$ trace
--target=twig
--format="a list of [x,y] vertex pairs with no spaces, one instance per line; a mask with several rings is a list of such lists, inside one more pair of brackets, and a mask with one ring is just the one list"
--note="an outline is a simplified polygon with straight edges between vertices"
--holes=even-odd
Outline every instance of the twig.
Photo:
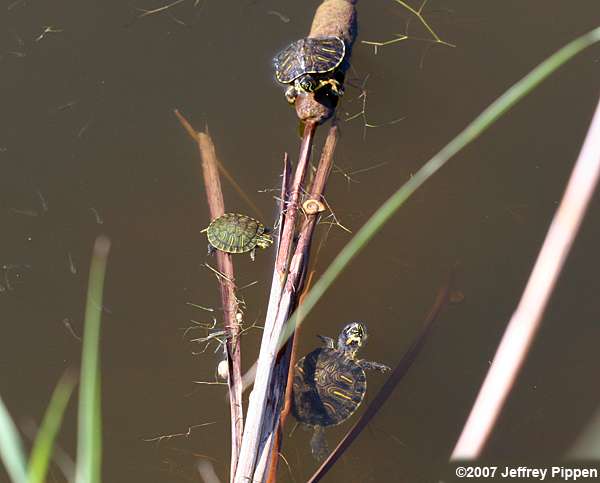
[[[229,394],[231,414],[232,448],[230,473],[232,482],[235,473],[240,450],[243,432],[242,383],[241,373],[240,328],[235,317],[238,311],[238,302],[235,293],[234,273],[231,255],[217,250],[216,254],[218,271],[224,277],[218,278],[224,315],[224,324],[228,334],[226,341],[226,349],[229,375],[228,380]],[[190,136],[197,142],[201,158],[204,181],[211,218],[215,219],[225,213],[224,204],[218,169],[218,163],[214,145],[208,133],[197,132],[176,109],[175,113]]]
[[137,17],[140,18],[158,13],[162,12],[172,7],[185,1],[186,0],[176,0],[174,1],[161,7],[160,7],[150,10],[143,9],[139,8],[138,10],[144,12]]
[[[431,42],[435,44],[439,44],[451,47],[455,47],[455,45],[441,39],[437,34],[430,26],[423,16],[422,12],[428,0],[423,1],[423,2],[417,11],[403,0],[394,0],[399,4],[409,11],[413,15],[417,17],[424,28],[428,31],[432,38],[418,38],[410,36],[407,34],[395,34],[396,38],[386,41],[379,42],[373,41],[362,41],[363,44],[374,46],[374,54],[377,55],[378,47],[383,47],[398,42],[409,39]],[[407,31],[408,29],[408,23],[407,25]]]
[[153,438],[143,439],[143,441],[148,442],[155,442],[159,443],[165,440],[169,440],[178,437],[184,437],[188,438],[191,436],[192,430],[198,428],[216,424],[216,420],[215,422],[210,422],[189,426],[185,433],[177,433],[165,435],[158,436]]
[[387,400],[397,385],[407,372],[422,348],[438,316],[447,303],[450,290],[452,284],[453,274],[451,274],[450,279],[439,291],[435,301],[428,314],[423,324],[421,331],[415,339],[390,376],[373,399],[358,421],[348,432],[325,461],[311,477],[307,483],[315,483],[321,480],[353,442],[377,413],[381,407]]
[[49,33],[59,33],[63,32],[63,30],[52,26],[44,26],[44,30],[42,32],[35,40],[35,42],[37,42],[41,40]]
[[501,341],[482,387],[462,433],[451,456],[452,460],[477,458],[487,439],[521,367],[538,328],[550,297],[597,185],[600,172],[600,101],[578,158],[576,162],[560,205],[557,210],[528,282],[518,306],[512,317]]

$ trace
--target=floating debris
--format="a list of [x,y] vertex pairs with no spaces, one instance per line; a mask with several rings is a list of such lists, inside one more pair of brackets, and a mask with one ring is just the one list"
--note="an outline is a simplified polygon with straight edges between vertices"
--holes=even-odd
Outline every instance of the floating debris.
[[42,32],[35,40],[37,42],[41,40],[49,33],[59,33],[63,32],[63,30],[50,26],[44,26],[44,30]]
[[68,256],[69,266],[70,272],[74,275],[78,274],[77,273],[77,269],[72,256],[70,252],[68,252]]
[[465,300],[465,296],[463,292],[459,290],[453,290],[449,295],[449,302],[453,304],[457,304],[461,303]]
[[34,217],[40,216],[38,212],[34,210],[24,209],[13,208],[9,208],[9,212],[25,216]]
[[80,342],[82,341],[82,338],[76,334],[70,322],[70,318],[64,318],[62,322],[65,327],[71,334],[74,338]]
[[190,302],[186,302],[186,304],[206,311],[212,312],[216,309],[212,308],[206,307]]
[[31,269],[31,266],[26,264],[5,264],[1,266],[3,274],[5,289],[9,291],[14,290],[15,287],[15,283],[19,283],[22,282],[22,273],[23,271]]
[[273,10],[270,10],[266,12],[268,13],[266,14],[271,15],[278,17],[283,23],[288,23],[291,21],[290,17],[288,17],[281,13],[277,11]]
[[227,382],[229,374],[227,359],[223,359],[218,363],[217,368],[217,374],[219,378]]
[[207,426],[212,425],[217,423],[216,421],[214,422],[210,422],[189,426],[185,433],[178,433],[159,436],[152,438],[147,439],[143,439],[143,441],[150,442],[159,442],[159,443],[163,440],[168,440],[177,437],[190,437],[193,429]]
[[82,138],[84,134],[92,123],[93,119],[93,117],[91,117],[86,124],[83,125],[78,132],[77,135],[78,138]]
[[59,106],[56,110],[61,111],[69,109],[77,104],[78,102],[77,100],[73,100]]
[[18,5],[24,2],[24,0],[15,0],[15,1],[8,5],[7,10],[11,10]]
[[98,211],[95,208],[91,207],[90,210],[94,214],[96,221],[97,224],[103,224],[103,220],[100,215]]
[[136,9],[142,12],[138,17],[139,18],[159,13],[164,11],[172,7],[181,3],[186,0],[176,0],[174,1],[161,7],[150,10],[140,8]]
[[48,211],[48,205],[45,199],[42,194],[39,190],[36,190],[37,195],[40,200],[41,206],[43,211],[46,212]]

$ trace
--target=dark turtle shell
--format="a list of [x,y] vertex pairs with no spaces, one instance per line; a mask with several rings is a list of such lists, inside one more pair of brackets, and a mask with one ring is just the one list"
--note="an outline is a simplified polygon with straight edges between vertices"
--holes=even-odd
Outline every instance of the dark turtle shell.
[[222,251],[230,253],[242,253],[251,251],[256,247],[259,236],[265,232],[265,228],[263,224],[257,220],[245,215],[233,213],[227,213],[212,221],[206,230],[209,243],[214,247]]
[[293,415],[302,423],[312,426],[332,426],[342,423],[354,413],[362,402],[366,392],[366,378],[365,371],[353,360],[343,356],[337,349],[325,348],[318,348],[299,360],[296,367],[293,383]]
[[275,75],[278,81],[284,84],[289,84],[299,77],[305,74],[321,74],[333,71],[340,65],[344,58],[345,54],[345,44],[343,40],[338,37],[334,37],[305,38],[295,41],[274,57],[273,61],[275,68]]

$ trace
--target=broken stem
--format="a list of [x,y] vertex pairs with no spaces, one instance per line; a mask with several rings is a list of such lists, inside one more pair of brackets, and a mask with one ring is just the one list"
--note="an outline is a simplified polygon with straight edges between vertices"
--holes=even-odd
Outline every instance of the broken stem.
[[[227,332],[226,345],[225,344],[228,364],[228,383],[231,414],[231,430],[232,434],[231,451],[231,478],[233,482],[241,446],[243,431],[242,384],[241,369],[240,328],[236,318],[238,307],[232,258],[230,254],[217,250],[216,255],[218,271],[224,276],[218,278],[221,298],[224,315],[224,324]],[[225,210],[223,197],[219,175],[219,164],[213,142],[208,133],[197,132],[181,114],[175,109],[176,115],[190,136],[197,142],[202,164],[203,175],[211,219],[215,219],[224,214]]]

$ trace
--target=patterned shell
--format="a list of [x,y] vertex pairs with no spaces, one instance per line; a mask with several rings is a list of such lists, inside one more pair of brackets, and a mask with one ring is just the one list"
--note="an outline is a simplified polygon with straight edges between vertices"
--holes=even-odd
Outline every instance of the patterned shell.
[[350,417],[357,409],[361,403],[366,392],[366,376],[364,370],[354,361],[343,357],[338,350],[327,348],[318,348],[297,362],[293,385],[293,413],[300,422],[312,426],[330,426],[340,424]]
[[234,213],[227,213],[216,219],[211,222],[207,229],[207,235],[209,243],[214,247],[222,251],[230,253],[241,253],[248,252],[256,247],[258,237],[264,233],[265,229],[264,225],[258,221],[248,216]]
[[289,84],[299,77],[305,74],[315,74],[326,73],[335,70],[341,63],[345,55],[345,44],[343,40],[338,37],[331,37],[311,38],[310,37],[295,41],[277,55],[273,60],[275,68],[275,74],[278,81],[284,84]]

